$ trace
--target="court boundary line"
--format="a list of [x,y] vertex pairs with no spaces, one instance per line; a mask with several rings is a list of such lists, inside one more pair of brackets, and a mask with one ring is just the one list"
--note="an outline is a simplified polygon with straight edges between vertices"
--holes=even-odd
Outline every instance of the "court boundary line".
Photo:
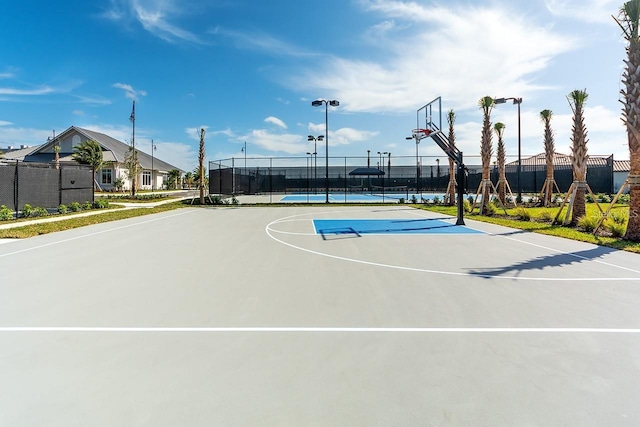
[[[505,276],[436,270],[401,266],[356,259],[325,253],[295,245],[282,240],[273,235],[274,234],[280,232],[270,227],[281,222],[293,222],[292,218],[329,213],[335,213],[336,211],[322,211],[309,213],[291,215],[274,220],[268,223],[265,227],[265,232],[269,237],[277,242],[294,249],[313,254],[329,258],[366,265],[414,272],[435,274],[467,277],[488,278],[504,280],[529,281],[556,282],[569,282],[573,281],[594,282],[623,281],[640,281],[640,277],[608,277],[604,278],[584,277],[579,278],[575,277],[562,278],[558,277],[539,277]],[[572,255],[571,253],[554,249],[557,253],[568,255]],[[491,233],[483,232],[483,236],[500,236]],[[610,263],[610,267],[625,268]],[[349,211],[337,211],[339,213]],[[592,258],[586,260],[595,261]],[[418,236],[426,236],[422,234]]]
[[61,326],[41,327],[35,326],[29,327],[16,326],[12,327],[0,327],[0,333],[182,333],[313,333],[557,333],[569,334],[573,333],[618,334],[640,334],[640,328],[578,328],[494,327],[69,327]]

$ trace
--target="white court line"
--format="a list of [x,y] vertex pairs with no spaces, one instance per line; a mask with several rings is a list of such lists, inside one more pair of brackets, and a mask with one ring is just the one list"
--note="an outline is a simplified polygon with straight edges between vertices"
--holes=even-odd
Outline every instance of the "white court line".
[[309,333],[564,333],[568,334],[575,333],[616,334],[640,334],[640,329],[628,328],[511,328],[507,327],[477,328],[452,327],[448,328],[427,327],[299,327],[0,327],[0,333],[9,333],[13,332],[22,333],[36,332],[45,333],[173,333]]
[[[506,276],[447,271],[414,267],[408,267],[382,263],[363,260],[335,255],[310,249],[287,242],[276,237],[274,234],[279,232],[271,226],[284,222],[291,222],[293,218],[320,214],[311,212],[313,213],[298,214],[289,216],[274,220],[265,226],[265,232],[270,238],[283,245],[308,253],[325,257],[360,264],[406,271],[444,275],[466,277],[489,278],[501,280],[533,281],[548,282],[570,282],[574,281],[587,282],[630,281],[639,281],[640,277],[568,277],[564,278],[554,277],[526,277],[514,275]],[[556,250],[557,252],[570,255],[570,253]],[[484,236],[493,236],[484,231]],[[626,269],[615,265],[610,265],[617,268]]]
[[156,218],[112,228],[100,231],[57,241],[16,251],[3,254],[0,254],[0,258],[7,257],[13,255],[38,249],[63,243],[81,239],[115,231],[149,223],[194,212],[197,210],[188,210],[183,212],[159,218]]

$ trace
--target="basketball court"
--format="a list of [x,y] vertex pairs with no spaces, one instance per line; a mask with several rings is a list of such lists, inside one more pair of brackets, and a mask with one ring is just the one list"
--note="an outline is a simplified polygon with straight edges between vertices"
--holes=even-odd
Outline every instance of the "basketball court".
[[22,426],[147,425],[159,426],[370,425],[539,426],[560,425],[601,426],[637,426],[640,422],[640,272],[638,255],[552,237],[466,220],[466,226],[455,226],[455,218],[402,206],[362,206],[189,208],[0,244],[0,425]]

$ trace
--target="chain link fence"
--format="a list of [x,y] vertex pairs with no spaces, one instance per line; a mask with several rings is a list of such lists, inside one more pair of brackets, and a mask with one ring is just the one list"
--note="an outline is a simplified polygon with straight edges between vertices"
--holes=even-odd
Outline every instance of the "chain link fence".
[[[384,187],[387,192],[413,193],[428,192],[446,192],[450,170],[449,161],[446,156],[390,156],[388,152],[368,157],[330,157],[328,168],[323,158],[312,156],[302,157],[232,158],[209,162],[209,189],[211,194],[232,195],[277,193],[282,194],[304,193],[341,192],[351,193],[377,191]],[[534,194],[540,193],[546,177],[546,161],[540,157],[521,159],[520,173],[518,173],[518,157],[508,157],[505,169],[507,180],[514,194],[519,188],[523,193]],[[594,193],[613,193],[613,156],[591,156],[586,180]],[[482,179],[482,164],[480,156],[465,156],[464,161],[468,171],[465,184],[467,193],[475,193]],[[571,163],[561,163],[554,166],[554,178],[561,192],[567,192],[573,180]],[[355,175],[349,174],[359,168],[373,168],[383,171],[384,175]],[[496,184],[499,177],[497,165],[491,164],[491,180]]]

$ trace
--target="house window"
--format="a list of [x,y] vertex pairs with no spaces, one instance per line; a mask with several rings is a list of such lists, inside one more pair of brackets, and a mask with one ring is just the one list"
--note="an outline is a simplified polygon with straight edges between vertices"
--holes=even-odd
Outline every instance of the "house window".
[[143,171],[142,180],[143,181],[142,184],[144,186],[151,186],[152,177],[151,176],[151,172],[149,171]]
[[102,169],[101,174],[101,183],[104,184],[112,184],[112,169]]
[[75,147],[81,144],[81,137],[78,135],[74,135],[72,138],[72,147]]

